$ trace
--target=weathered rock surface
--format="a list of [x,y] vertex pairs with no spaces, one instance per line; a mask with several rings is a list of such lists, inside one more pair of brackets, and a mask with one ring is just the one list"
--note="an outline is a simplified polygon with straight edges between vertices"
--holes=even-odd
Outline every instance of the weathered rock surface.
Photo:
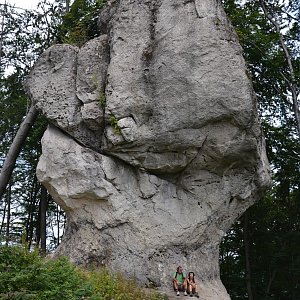
[[258,199],[270,181],[264,143],[257,117],[255,99],[250,81],[247,76],[241,48],[220,4],[214,0],[195,0],[191,1],[173,0],[110,0],[100,15],[99,25],[103,34],[80,49],[69,45],[56,45],[48,49],[40,58],[28,78],[28,89],[37,106],[52,123],[43,137],[43,152],[37,168],[38,178],[67,213],[68,224],[64,239],[57,252],[69,255],[73,261],[80,263],[94,262],[136,277],[140,282],[160,286],[170,285],[170,275],[179,263],[187,270],[193,270],[199,278],[203,299],[230,299],[219,278],[218,255],[220,241],[235,220]]

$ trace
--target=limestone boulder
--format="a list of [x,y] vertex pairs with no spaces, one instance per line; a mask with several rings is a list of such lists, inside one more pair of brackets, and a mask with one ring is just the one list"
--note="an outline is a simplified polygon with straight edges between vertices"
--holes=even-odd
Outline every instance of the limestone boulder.
[[28,91],[39,108],[52,123],[43,136],[43,152],[37,168],[37,176],[66,213],[68,222],[64,238],[56,253],[67,255],[78,264],[96,263],[135,277],[141,284],[165,287],[171,285],[171,274],[179,264],[196,273],[205,300],[230,299],[220,280],[218,263],[219,245],[226,232],[238,217],[259,198],[270,183],[269,168],[264,142],[256,110],[256,100],[237,38],[219,2],[214,0],[110,0],[100,13],[99,19],[100,37],[90,41],[81,49],[68,45],[56,45],[47,50],[37,62],[27,80]]

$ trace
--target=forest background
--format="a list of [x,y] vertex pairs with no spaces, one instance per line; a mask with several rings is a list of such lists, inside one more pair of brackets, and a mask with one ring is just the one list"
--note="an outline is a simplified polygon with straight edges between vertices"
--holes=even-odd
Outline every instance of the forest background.
[[[264,197],[247,211],[232,227],[221,244],[220,254],[221,278],[233,300],[241,299],[258,300],[300,300],[300,146],[299,142],[300,132],[299,111],[300,55],[300,4],[298,0],[222,0],[223,5],[238,35],[256,94],[259,113],[266,138],[267,152],[272,170],[273,185]],[[41,0],[35,10],[22,10],[9,5],[0,4],[1,17],[0,56],[0,155],[1,176],[3,176],[4,162],[17,132],[31,108],[31,103],[23,88],[24,80],[36,60],[43,51],[54,43],[68,43],[82,46],[85,42],[99,34],[97,27],[97,15],[106,0],[55,0],[50,2]],[[39,247],[42,253],[54,250],[59,244],[64,231],[65,219],[64,213],[38,181],[35,174],[36,165],[41,152],[41,138],[48,122],[39,114],[33,125],[17,156],[12,174],[4,173],[8,183],[0,192],[0,243],[10,246],[22,244],[29,248]]]

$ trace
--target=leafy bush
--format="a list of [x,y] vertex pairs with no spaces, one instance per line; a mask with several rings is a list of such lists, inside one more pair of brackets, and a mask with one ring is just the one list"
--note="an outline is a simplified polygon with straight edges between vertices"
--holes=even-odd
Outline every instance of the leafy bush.
[[58,259],[42,259],[37,252],[30,252],[24,247],[14,247],[0,246],[0,299],[23,300],[78,300],[84,299],[89,300],[143,300],[161,300],[165,299],[162,295],[154,293],[148,295],[131,280],[126,279],[120,275],[112,275],[105,269],[96,270],[90,271],[79,268],[70,263],[68,259],[63,257]]
[[41,300],[45,299],[50,300],[55,299],[68,300],[79,299],[79,296],[89,290],[88,282],[86,282],[85,278],[74,265],[73,265],[65,258],[61,258],[56,260],[42,259],[37,252],[30,252],[22,247],[10,247],[2,246],[0,249],[0,299],[34,299]]
[[111,275],[106,269],[101,269],[88,272],[87,276],[94,289],[92,296],[86,299],[95,300],[112,300],[110,299],[119,300],[163,300],[168,298],[158,293],[147,294],[140,288],[136,284],[135,280],[131,279],[126,279],[120,274]]

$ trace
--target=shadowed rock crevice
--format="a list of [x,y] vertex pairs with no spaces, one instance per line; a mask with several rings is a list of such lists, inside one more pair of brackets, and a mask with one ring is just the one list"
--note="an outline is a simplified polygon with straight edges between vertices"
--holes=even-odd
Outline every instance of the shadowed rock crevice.
[[67,215],[68,224],[64,238],[56,253],[68,255],[75,263],[104,265],[114,271],[121,271],[136,278],[142,284],[170,287],[170,275],[179,263],[187,270],[193,270],[201,280],[199,286],[204,300],[230,299],[219,278],[218,254],[220,241],[235,220],[251,205],[258,200],[270,183],[264,141],[257,115],[255,97],[236,36],[219,2],[212,0],[181,1],[177,0],[146,1],[138,0],[111,1],[100,11],[99,22],[101,36],[90,41],[80,49],[69,45],[54,45],[39,58],[28,78],[28,90],[36,105],[54,125],[48,128],[42,140],[43,152],[37,167],[37,176]]

